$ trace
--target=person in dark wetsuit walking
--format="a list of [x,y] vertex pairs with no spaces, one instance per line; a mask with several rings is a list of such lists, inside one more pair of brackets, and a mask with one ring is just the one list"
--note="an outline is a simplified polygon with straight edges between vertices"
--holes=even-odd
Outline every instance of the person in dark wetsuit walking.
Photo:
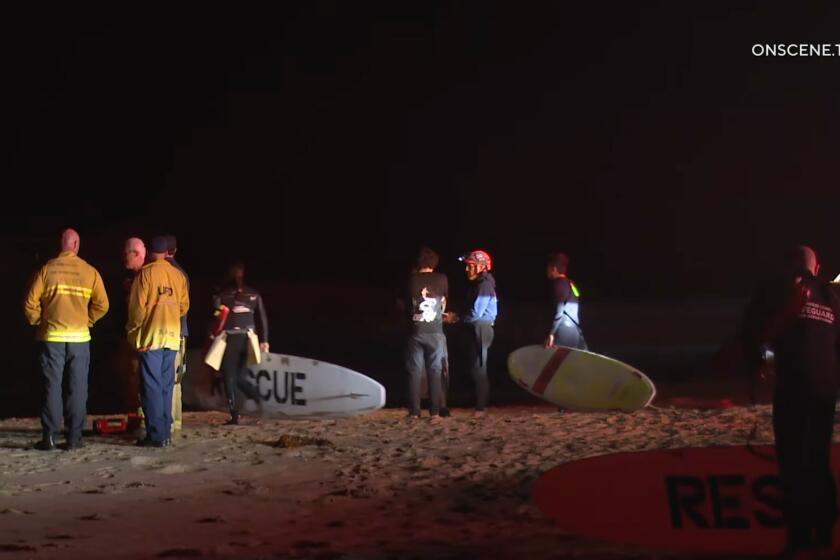
[[[268,333],[268,319],[262,299],[258,292],[244,284],[245,266],[241,263],[234,263],[229,270],[229,287],[220,291],[213,299],[214,310],[226,306],[230,311],[224,326],[227,342],[220,369],[224,381],[231,417],[227,424],[235,425],[239,423],[241,404],[237,398],[236,392],[237,388],[249,399],[261,404],[257,386],[247,380],[247,372],[249,345],[249,337],[255,333],[259,338],[260,352],[269,352]],[[254,321],[258,314],[259,322]]]
[[773,401],[773,424],[776,451],[784,494],[784,515],[787,532],[787,555],[793,559],[821,548],[826,552],[831,549],[833,528],[837,518],[836,488],[830,462],[830,454],[838,385],[838,355],[840,351],[840,300],[833,286],[817,277],[819,265],[815,252],[810,247],[799,247],[791,258],[789,271],[778,284],[753,300],[747,310],[744,333],[748,355],[758,356],[762,344],[770,345],[775,355],[776,379]]

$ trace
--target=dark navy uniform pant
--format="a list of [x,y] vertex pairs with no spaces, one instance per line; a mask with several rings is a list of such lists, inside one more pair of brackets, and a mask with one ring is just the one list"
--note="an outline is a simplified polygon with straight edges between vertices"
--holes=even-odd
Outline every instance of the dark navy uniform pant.
[[147,430],[146,438],[155,442],[162,442],[167,439],[171,438],[172,413],[172,399],[175,376],[175,360],[177,351],[168,349],[140,352],[141,392],[141,398]]
[[[86,416],[90,354],[88,342],[42,342],[40,356],[40,364],[44,380],[44,396],[41,414],[43,436],[57,436],[61,431],[65,411],[67,418],[68,442],[75,443],[81,438]],[[68,377],[68,389],[65,409],[62,398],[62,385],[65,372]]]

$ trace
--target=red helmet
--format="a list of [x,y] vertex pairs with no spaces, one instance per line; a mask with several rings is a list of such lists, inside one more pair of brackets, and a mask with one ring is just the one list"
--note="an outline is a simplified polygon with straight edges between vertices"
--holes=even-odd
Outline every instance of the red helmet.
[[468,263],[471,262],[485,266],[487,270],[492,270],[492,259],[490,255],[486,251],[480,250],[474,250],[463,260]]

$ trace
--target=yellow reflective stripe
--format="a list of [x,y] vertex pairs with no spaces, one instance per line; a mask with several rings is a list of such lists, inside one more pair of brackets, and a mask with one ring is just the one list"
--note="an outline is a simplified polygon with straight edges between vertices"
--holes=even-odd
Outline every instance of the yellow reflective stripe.
[[91,340],[91,337],[89,333],[70,333],[58,331],[47,332],[46,339],[47,342],[86,342]]
[[49,336],[72,337],[85,337],[90,336],[89,331],[68,331],[54,330],[52,331],[48,331],[47,334]]
[[575,297],[579,297],[580,295],[580,293],[576,285],[572,282],[570,282],[571,288],[573,293]]
[[83,339],[73,339],[55,338],[47,337],[44,342],[53,342],[76,343],[83,343],[92,341],[90,337]]
[[92,298],[90,293],[85,293],[81,291],[69,289],[59,289],[55,292],[60,295],[66,295],[82,297],[83,298],[88,299]]
[[89,288],[84,288],[84,287],[61,284],[56,284],[58,285],[51,286],[44,291],[45,295],[51,295],[56,294],[78,296],[86,298],[91,298],[93,290]]
[[76,292],[80,292],[87,297],[91,296],[93,291],[91,288],[87,288],[79,286],[69,285],[63,284],[59,284],[55,286],[60,290],[64,290]]

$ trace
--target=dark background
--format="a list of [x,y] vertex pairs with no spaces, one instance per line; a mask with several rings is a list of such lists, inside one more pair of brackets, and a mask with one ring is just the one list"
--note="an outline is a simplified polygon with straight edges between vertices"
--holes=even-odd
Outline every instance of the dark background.
[[[592,337],[627,347],[638,333],[694,327],[698,338],[713,338],[677,303],[698,300],[722,311],[711,324],[734,315],[738,302],[791,244],[810,243],[818,250],[831,277],[840,270],[836,230],[840,58],[755,58],[753,43],[837,43],[838,5],[806,8],[757,2],[625,2],[597,3],[441,2],[290,2],[267,5],[32,5],[2,7],[4,141],[0,235],[8,254],[2,282],[6,368],[7,414],[36,399],[32,334],[21,317],[20,304],[30,273],[54,253],[60,229],[72,225],[82,234],[81,256],[99,268],[109,286],[115,310],[94,332],[103,364],[119,331],[120,257],[124,238],[172,231],[179,239],[181,260],[193,278],[193,332],[203,331],[211,286],[232,258],[244,258],[271,311],[274,350],[334,360],[383,378],[400,370],[399,325],[392,303],[419,247],[425,243],[440,251],[456,297],[464,289],[458,255],[479,246],[493,253],[503,307],[496,370],[504,370],[504,352],[542,333],[536,310],[545,297],[544,254],[561,249],[573,259],[571,272],[599,317]],[[92,372],[92,401],[107,403],[111,378],[102,364]],[[633,321],[610,322],[630,306],[660,310]],[[693,345],[689,336],[659,346]]]

